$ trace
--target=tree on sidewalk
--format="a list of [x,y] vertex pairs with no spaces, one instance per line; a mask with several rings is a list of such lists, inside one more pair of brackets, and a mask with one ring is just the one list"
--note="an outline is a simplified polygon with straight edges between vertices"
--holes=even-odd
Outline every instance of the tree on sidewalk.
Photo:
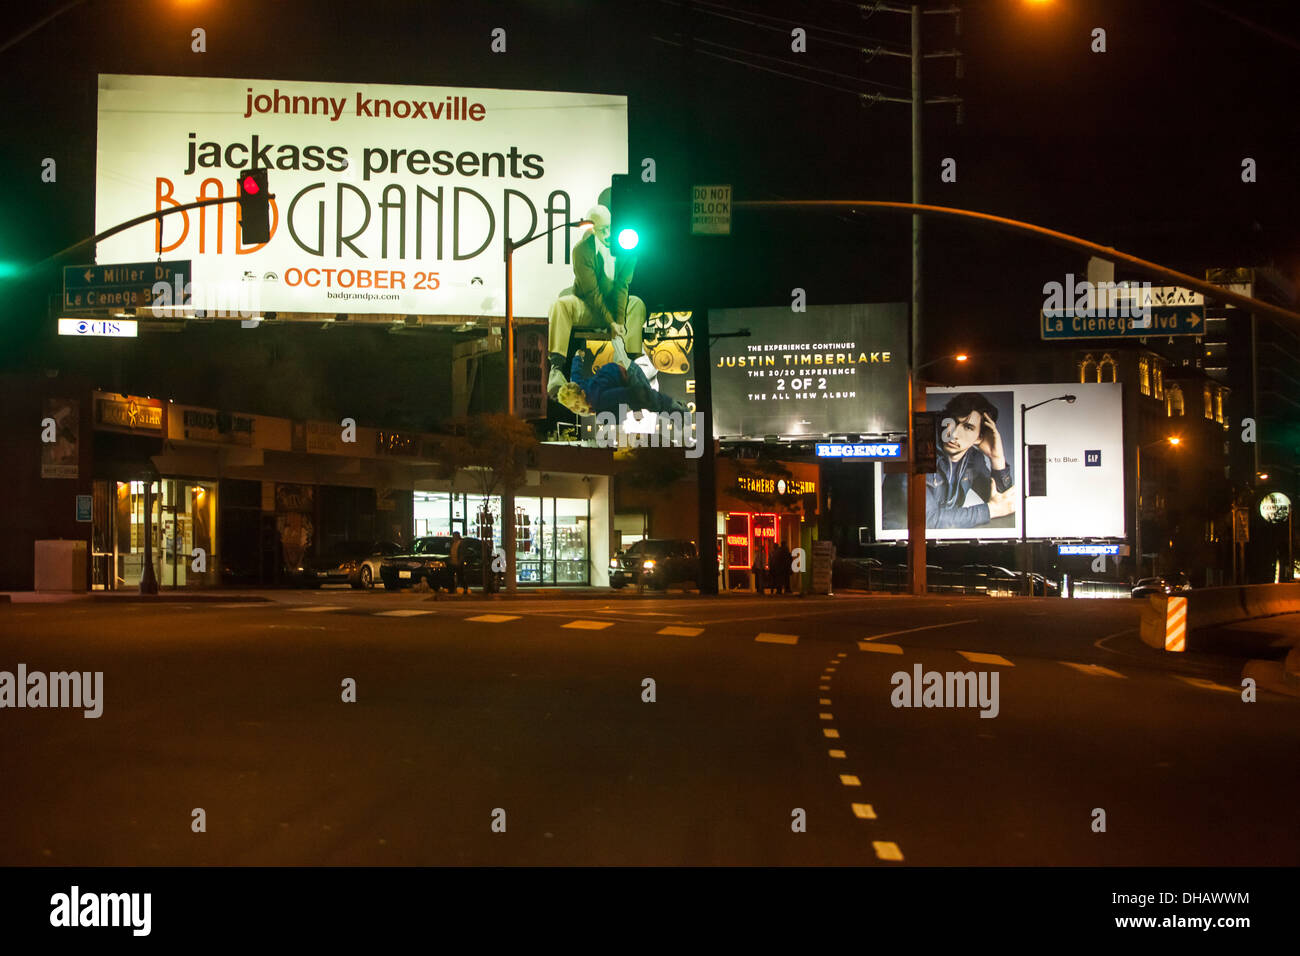
[[[505,576],[507,583],[516,580],[516,549],[512,540],[514,533],[513,511],[515,490],[526,482],[526,470],[535,458],[538,442],[532,426],[516,417],[503,413],[481,413],[451,425],[451,433],[442,443],[442,458],[453,474],[465,473],[485,500],[497,494],[502,496],[502,544],[505,554]],[[485,590],[495,590],[491,522],[480,524],[478,534],[481,546]]]

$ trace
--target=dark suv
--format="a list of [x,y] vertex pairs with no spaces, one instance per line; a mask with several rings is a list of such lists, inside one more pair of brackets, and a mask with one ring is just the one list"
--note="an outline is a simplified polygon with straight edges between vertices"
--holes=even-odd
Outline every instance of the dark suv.
[[694,542],[670,539],[645,539],[616,554],[610,561],[610,585],[617,590],[629,584],[643,585],[664,590],[673,583],[696,583],[698,568],[698,557]]
[[[452,589],[454,585],[449,559],[452,538],[447,535],[416,538],[408,552],[391,556],[382,563],[380,573],[386,590],[395,590],[425,581],[434,589]],[[470,587],[481,586],[483,570],[481,542],[476,539],[462,538],[465,568],[465,581]]]

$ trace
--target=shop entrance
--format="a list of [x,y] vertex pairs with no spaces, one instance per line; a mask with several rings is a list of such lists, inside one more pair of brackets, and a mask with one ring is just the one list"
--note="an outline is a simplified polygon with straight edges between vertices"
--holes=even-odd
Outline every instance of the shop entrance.
[[[152,551],[155,575],[161,587],[201,586],[218,581],[218,556],[215,552],[217,504],[216,483],[164,478],[152,483]],[[145,481],[96,481],[94,491],[92,588],[99,590],[113,590],[139,587],[144,568]],[[195,549],[202,549],[202,571],[194,571]]]

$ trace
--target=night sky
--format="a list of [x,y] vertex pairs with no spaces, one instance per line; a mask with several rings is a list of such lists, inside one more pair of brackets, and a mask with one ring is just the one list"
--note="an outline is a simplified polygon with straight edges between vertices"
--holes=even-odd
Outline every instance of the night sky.
[[[544,89],[628,94],[631,169],[652,155],[665,183],[731,182],[736,199],[910,199],[910,107],[895,103],[862,104],[855,92],[908,96],[909,61],[860,53],[862,47],[906,48],[909,18],[833,0],[800,3],[700,2],[692,19],[681,3],[556,0],[471,5],[387,0],[353,3],[229,0],[87,0],[4,51],[4,189],[0,204],[0,263],[30,265],[88,235],[93,224],[96,73],[106,72]],[[1061,229],[1197,275],[1210,266],[1274,264],[1293,280],[1300,278],[1300,130],[1294,107],[1300,79],[1300,24],[1290,2],[1183,0],[966,0],[957,37],[950,16],[925,17],[926,51],[961,49],[965,74],[958,80],[952,59],[926,60],[925,93],[963,97],[962,126],[951,104],[925,107],[924,201],[994,213]],[[701,294],[711,306],[780,305],[800,286],[817,303],[907,299],[909,283],[908,219],[865,214],[740,212],[730,237],[674,246],[683,275],[705,276]],[[983,228],[935,222],[926,227],[925,274],[928,354],[955,346],[1034,345],[1043,283],[1085,269],[1086,256]],[[57,271],[48,269],[7,284],[0,319],[6,366],[34,364],[36,343],[49,337],[43,296],[58,292]],[[0,31],[7,41],[62,3],[29,4]],[[643,283],[633,285],[652,305],[690,307]],[[508,53],[489,52],[490,30],[507,29]],[[807,53],[791,53],[791,28],[808,30]],[[957,160],[957,183],[939,182],[943,157]],[[207,53],[190,52],[190,30],[207,30]],[[44,157],[57,159],[57,183],[39,181]],[[1258,182],[1242,183],[1241,160],[1256,159]],[[1093,28],[1105,28],[1107,53],[1090,52]],[[695,55],[681,42],[693,31]]]

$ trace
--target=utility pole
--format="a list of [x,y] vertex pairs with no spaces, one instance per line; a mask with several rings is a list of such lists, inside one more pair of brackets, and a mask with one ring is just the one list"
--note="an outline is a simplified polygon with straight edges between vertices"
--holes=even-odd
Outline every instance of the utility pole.
[[[925,363],[922,315],[922,216],[918,212],[912,215],[911,252],[912,267],[911,296],[911,321],[908,378],[908,469],[907,486],[909,593],[920,596],[927,593],[926,568],[925,475],[916,473],[914,449],[915,439],[913,417],[915,412],[926,410],[925,392],[915,373]],[[926,103],[961,103],[957,97],[941,97],[926,101],[922,93],[922,61],[926,56],[922,49],[922,15],[931,13],[959,15],[960,11],[955,5],[933,10],[923,10],[919,3],[904,7],[879,2],[863,6],[864,15],[880,12],[907,14],[910,18],[910,50],[906,54],[881,47],[863,52],[873,55],[909,56],[911,71],[911,96],[907,99],[879,94],[862,94],[863,102],[892,102],[909,103],[911,108],[911,151],[912,205],[919,206],[922,201],[922,106]],[[953,50],[929,55],[956,58],[960,77],[960,53]],[[956,19],[956,32],[960,32],[960,20]]]

